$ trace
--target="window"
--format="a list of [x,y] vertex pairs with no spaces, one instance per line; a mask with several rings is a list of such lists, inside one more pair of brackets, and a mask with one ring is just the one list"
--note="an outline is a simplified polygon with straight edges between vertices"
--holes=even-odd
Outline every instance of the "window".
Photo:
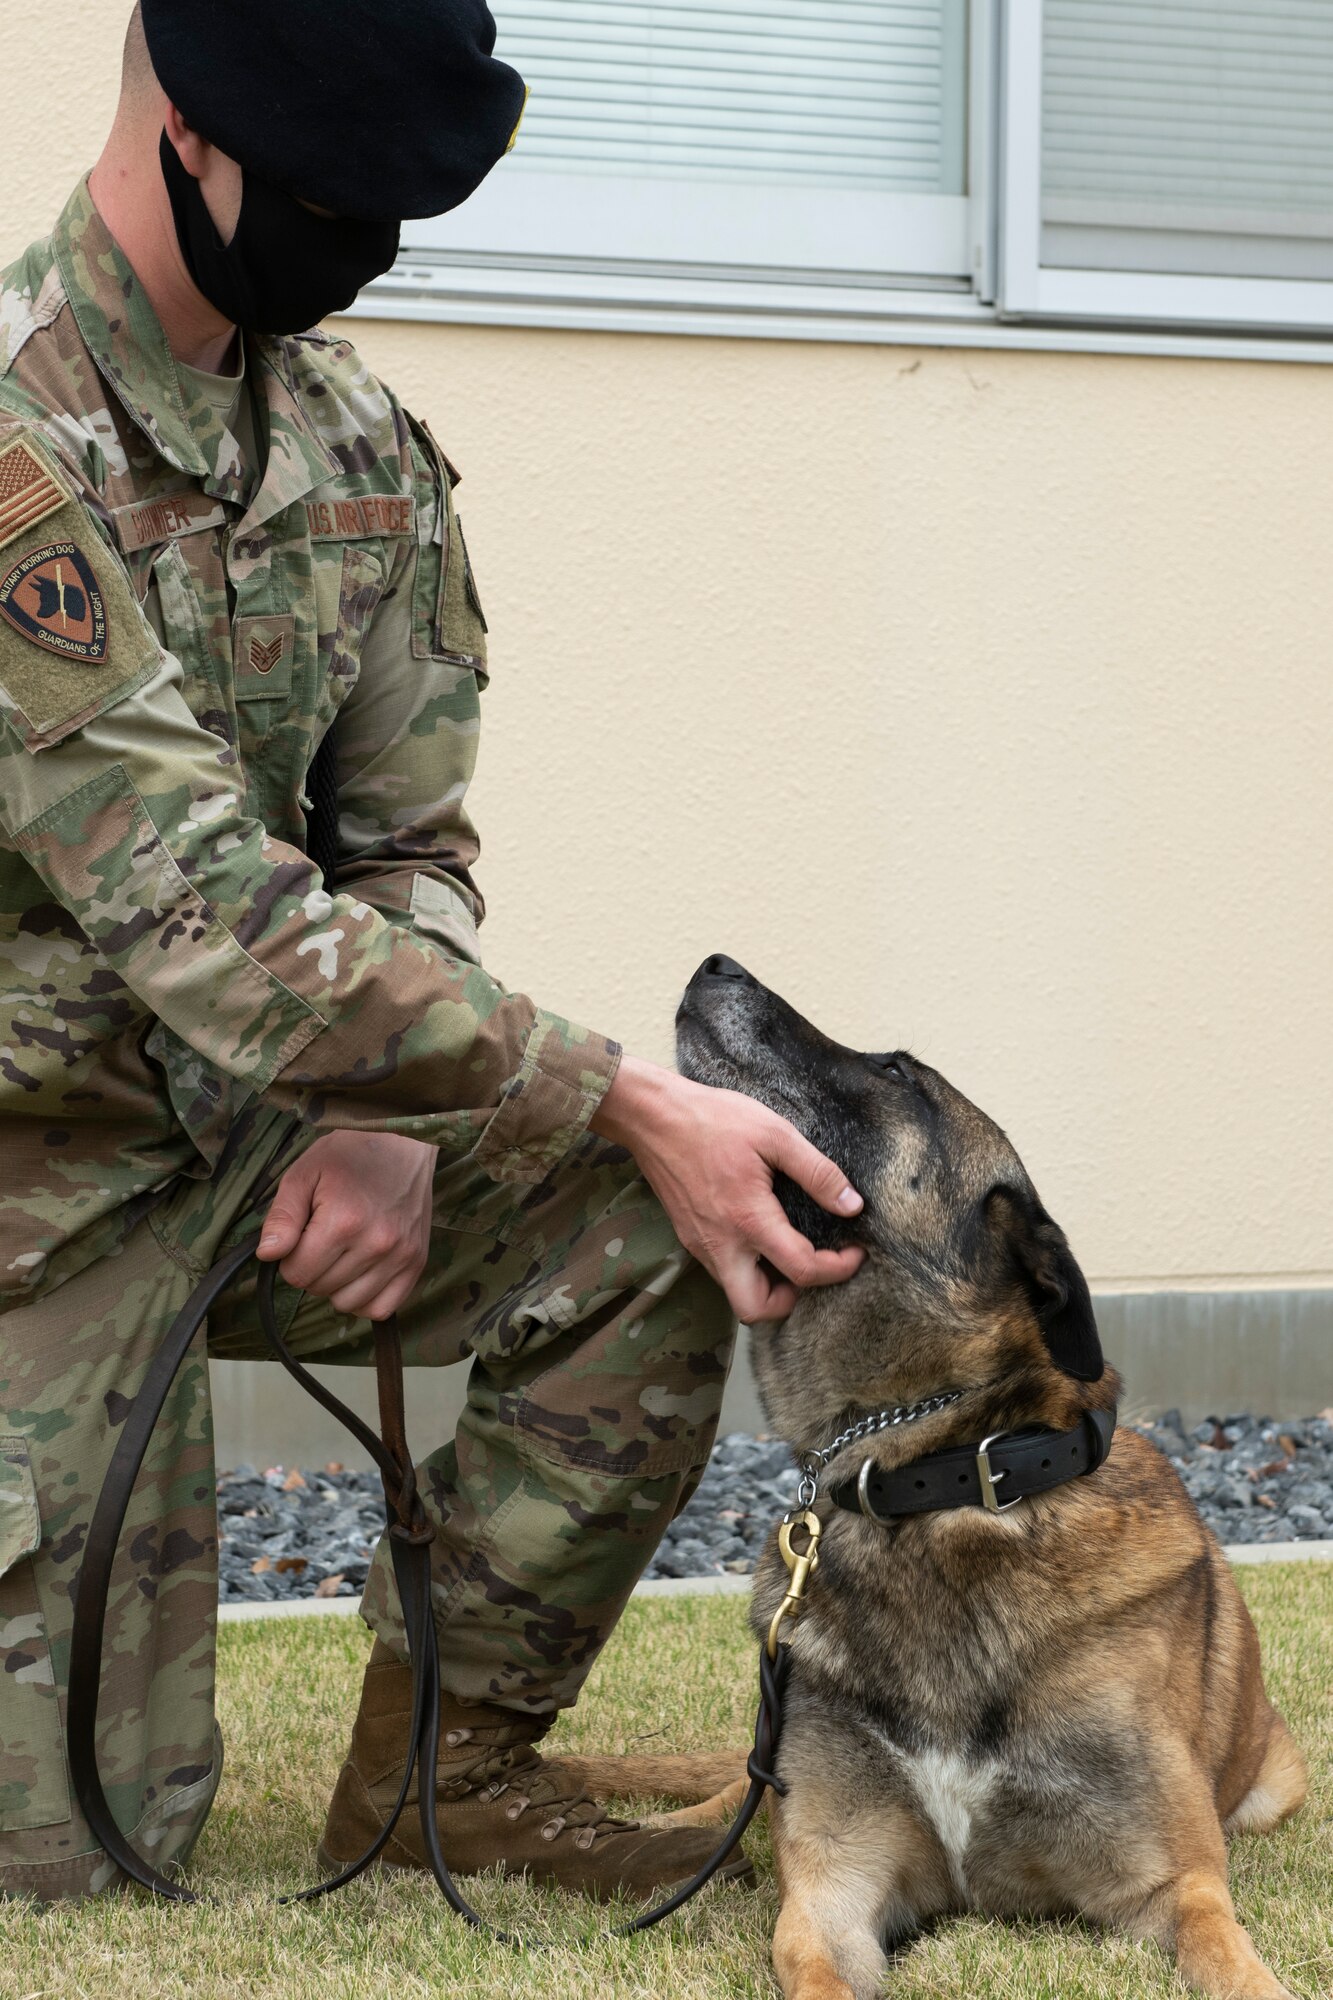
[[[930,338],[1004,344],[1070,344],[1072,326],[1089,345],[1144,343],[1163,329],[1278,337],[1333,331],[1333,0],[495,0],[500,50],[524,73],[533,92],[517,149],[460,211],[406,227],[401,259],[360,310],[488,321],[858,339]],[[1333,347],[1306,342],[1309,358],[1333,358]]]
[[1003,300],[1006,310],[1039,314],[1295,328],[1333,328],[1333,7],[1324,0],[1014,0],[1009,11],[1006,84]]
[[532,92],[516,151],[462,209],[432,222],[408,224],[407,255],[463,261],[476,257],[780,273],[838,272],[962,283],[969,267],[966,161],[967,0],[569,0],[497,0],[498,52],[521,70]]

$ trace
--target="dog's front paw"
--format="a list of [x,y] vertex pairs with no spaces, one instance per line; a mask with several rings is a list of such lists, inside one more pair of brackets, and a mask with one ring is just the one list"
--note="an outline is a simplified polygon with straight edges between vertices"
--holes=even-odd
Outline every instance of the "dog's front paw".
[[1218,2000],[1300,2000],[1300,1996],[1294,1994],[1266,1967],[1261,1964],[1240,1981],[1217,1989]]

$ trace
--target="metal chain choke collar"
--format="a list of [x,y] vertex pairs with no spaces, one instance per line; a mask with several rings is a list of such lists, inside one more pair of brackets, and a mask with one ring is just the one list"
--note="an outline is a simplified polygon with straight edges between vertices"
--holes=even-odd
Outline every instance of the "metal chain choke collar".
[[800,1460],[801,1478],[796,1505],[798,1510],[810,1509],[817,1496],[819,1475],[832,1459],[850,1444],[892,1428],[913,1422],[950,1406],[961,1399],[963,1390],[941,1393],[912,1405],[883,1410],[859,1420],[839,1434],[828,1446],[803,1453]]

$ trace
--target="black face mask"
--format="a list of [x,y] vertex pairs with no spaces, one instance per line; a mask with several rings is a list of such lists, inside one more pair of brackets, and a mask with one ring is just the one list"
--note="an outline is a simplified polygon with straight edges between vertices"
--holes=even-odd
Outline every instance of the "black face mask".
[[254,333],[281,334],[305,331],[331,313],[350,307],[363,286],[392,267],[398,253],[399,223],[318,216],[295,198],[245,172],[239,218],[231,241],[223,245],[197,180],[187,172],[164,129],[160,144],[160,157],[182,255],[196,288],[225,318]]

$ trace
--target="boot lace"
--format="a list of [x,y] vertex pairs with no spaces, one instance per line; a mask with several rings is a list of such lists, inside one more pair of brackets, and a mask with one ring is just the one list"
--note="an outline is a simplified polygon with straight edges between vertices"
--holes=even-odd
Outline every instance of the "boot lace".
[[484,1756],[440,1787],[440,1795],[454,1799],[477,1793],[495,1801],[511,1793],[504,1809],[507,1817],[516,1821],[531,1809],[542,1809],[549,1812],[540,1829],[541,1837],[550,1841],[571,1830],[577,1846],[586,1851],[604,1833],[637,1830],[639,1822],[616,1819],[586,1793],[571,1789],[572,1781],[557,1762],[545,1761],[530,1744],[517,1744]]

